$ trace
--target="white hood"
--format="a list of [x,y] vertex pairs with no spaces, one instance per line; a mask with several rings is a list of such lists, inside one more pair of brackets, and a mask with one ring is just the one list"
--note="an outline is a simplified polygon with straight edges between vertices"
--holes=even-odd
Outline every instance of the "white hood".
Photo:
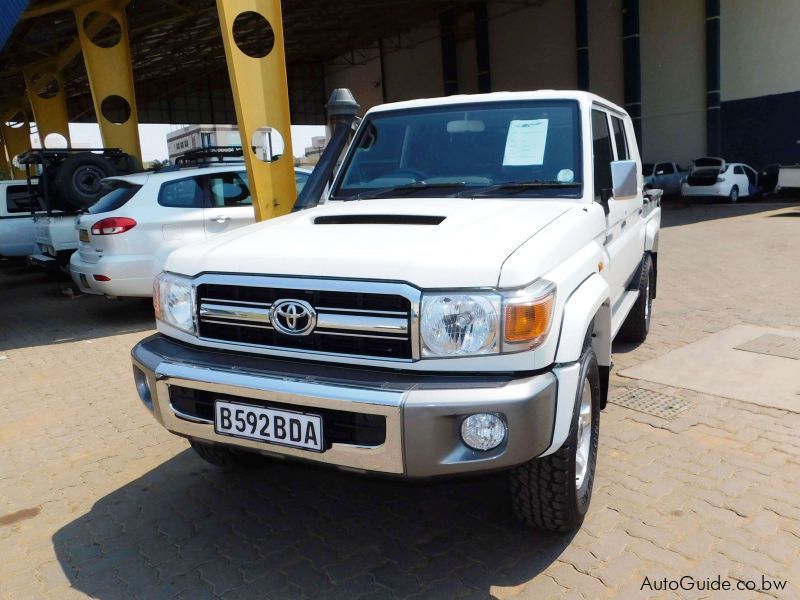
[[[432,198],[394,198],[343,202],[338,201],[243,228],[205,242],[184,247],[171,254],[164,265],[167,271],[193,276],[205,272],[240,273],[405,281],[422,288],[497,286],[502,264],[523,243],[566,212],[582,206],[579,200]],[[355,215],[362,219],[374,216],[402,217],[414,222],[413,217],[439,217],[444,219],[439,224],[315,224],[318,217],[351,217]]]

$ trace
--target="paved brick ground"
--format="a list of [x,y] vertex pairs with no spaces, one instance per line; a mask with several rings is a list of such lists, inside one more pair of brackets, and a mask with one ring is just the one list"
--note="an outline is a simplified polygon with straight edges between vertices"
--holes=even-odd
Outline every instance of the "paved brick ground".
[[[316,597],[369,598],[417,597],[625,598],[676,597],[670,592],[641,591],[642,581],[684,576],[762,582],[762,577],[789,580],[787,590],[767,594],[782,598],[800,598],[800,415],[613,376],[612,397],[632,387],[644,387],[690,400],[694,407],[672,422],[613,405],[603,414],[599,468],[592,508],[581,532],[569,537],[541,535],[519,527],[508,514],[502,477],[421,484],[362,478],[324,469],[268,462],[248,473],[224,473],[205,466],[182,441],[165,433],[139,405],[131,383],[128,349],[153,326],[147,302],[62,296],[60,284],[10,262],[0,262],[0,571],[1,598]],[[800,208],[786,205],[737,205],[666,211],[660,258],[661,277],[651,338],[641,347],[617,347],[616,366],[631,366],[739,322],[800,329],[798,260]],[[711,597],[714,593],[680,592],[686,598]],[[732,592],[718,597],[754,597],[755,592]]]

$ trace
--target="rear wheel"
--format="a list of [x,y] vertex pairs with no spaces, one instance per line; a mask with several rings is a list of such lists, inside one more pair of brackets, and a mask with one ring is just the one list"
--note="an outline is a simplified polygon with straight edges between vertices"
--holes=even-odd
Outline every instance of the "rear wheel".
[[567,532],[576,530],[582,524],[590,503],[597,457],[600,411],[600,389],[598,363],[591,345],[587,344],[580,359],[581,369],[570,431],[562,447],[554,453],[544,457],[533,459],[509,471],[509,490],[515,516],[522,522],[540,529],[556,532]]
[[734,203],[738,202],[739,196],[739,190],[738,186],[733,186],[731,190],[730,191],[728,199],[730,203]]
[[190,440],[190,444],[193,450],[205,461],[217,467],[225,469],[230,469],[254,466],[260,463],[260,456],[252,453],[237,451],[223,446],[205,443],[194,440]]

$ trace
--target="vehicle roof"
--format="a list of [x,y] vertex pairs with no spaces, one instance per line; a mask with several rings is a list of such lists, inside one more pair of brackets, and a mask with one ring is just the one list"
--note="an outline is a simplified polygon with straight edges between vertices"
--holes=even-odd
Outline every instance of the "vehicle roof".
[[[246,170],[246,163],[222,163],[208,166],[198,167],[186,167],[174,170],[170,170],[162,172],[149,172],[149,171],[124,175],[117,175],[104,178],[108,180],[118,180],[137,185],[144,185],[145,182],[152,180],[156,182],[162,182],[182,179],[193,176],[223,172],[241,172]],[[295,167],[295,171],[303,171]]]
[[529,100],[576,100],[583,104],[589,104],[596,102],[621,112],[626,112],[623,108],[602,97],[592,93],[578,90],[563,90],[543,89],[545,90],[510,92],[495,92],[483,94],[466,94],[432,98],[419,99],[383,104],[370,109],[367,114],[390,111],[436,106],[442,106],[477,103],[484,103]]

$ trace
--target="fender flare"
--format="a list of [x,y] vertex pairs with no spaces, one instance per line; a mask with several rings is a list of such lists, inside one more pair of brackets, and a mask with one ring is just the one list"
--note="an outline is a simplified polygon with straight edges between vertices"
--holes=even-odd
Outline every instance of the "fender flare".
[[592,341],[599,365],[610,366],[611,345],[610,332],[611,325],[610,302],[610,289],[605,279],[595,272],[579,286],[568,299],[563,310],[560,337],[555,359],[555,363],[562,364],[576,361],[580,358],[587,333],[594,320],[593,332],[595,336]]
[[645,242],[645,251],[648,252],[657,253],[658,251],[659,240],[660,224],[656,219],[650,219],[646,225]]

